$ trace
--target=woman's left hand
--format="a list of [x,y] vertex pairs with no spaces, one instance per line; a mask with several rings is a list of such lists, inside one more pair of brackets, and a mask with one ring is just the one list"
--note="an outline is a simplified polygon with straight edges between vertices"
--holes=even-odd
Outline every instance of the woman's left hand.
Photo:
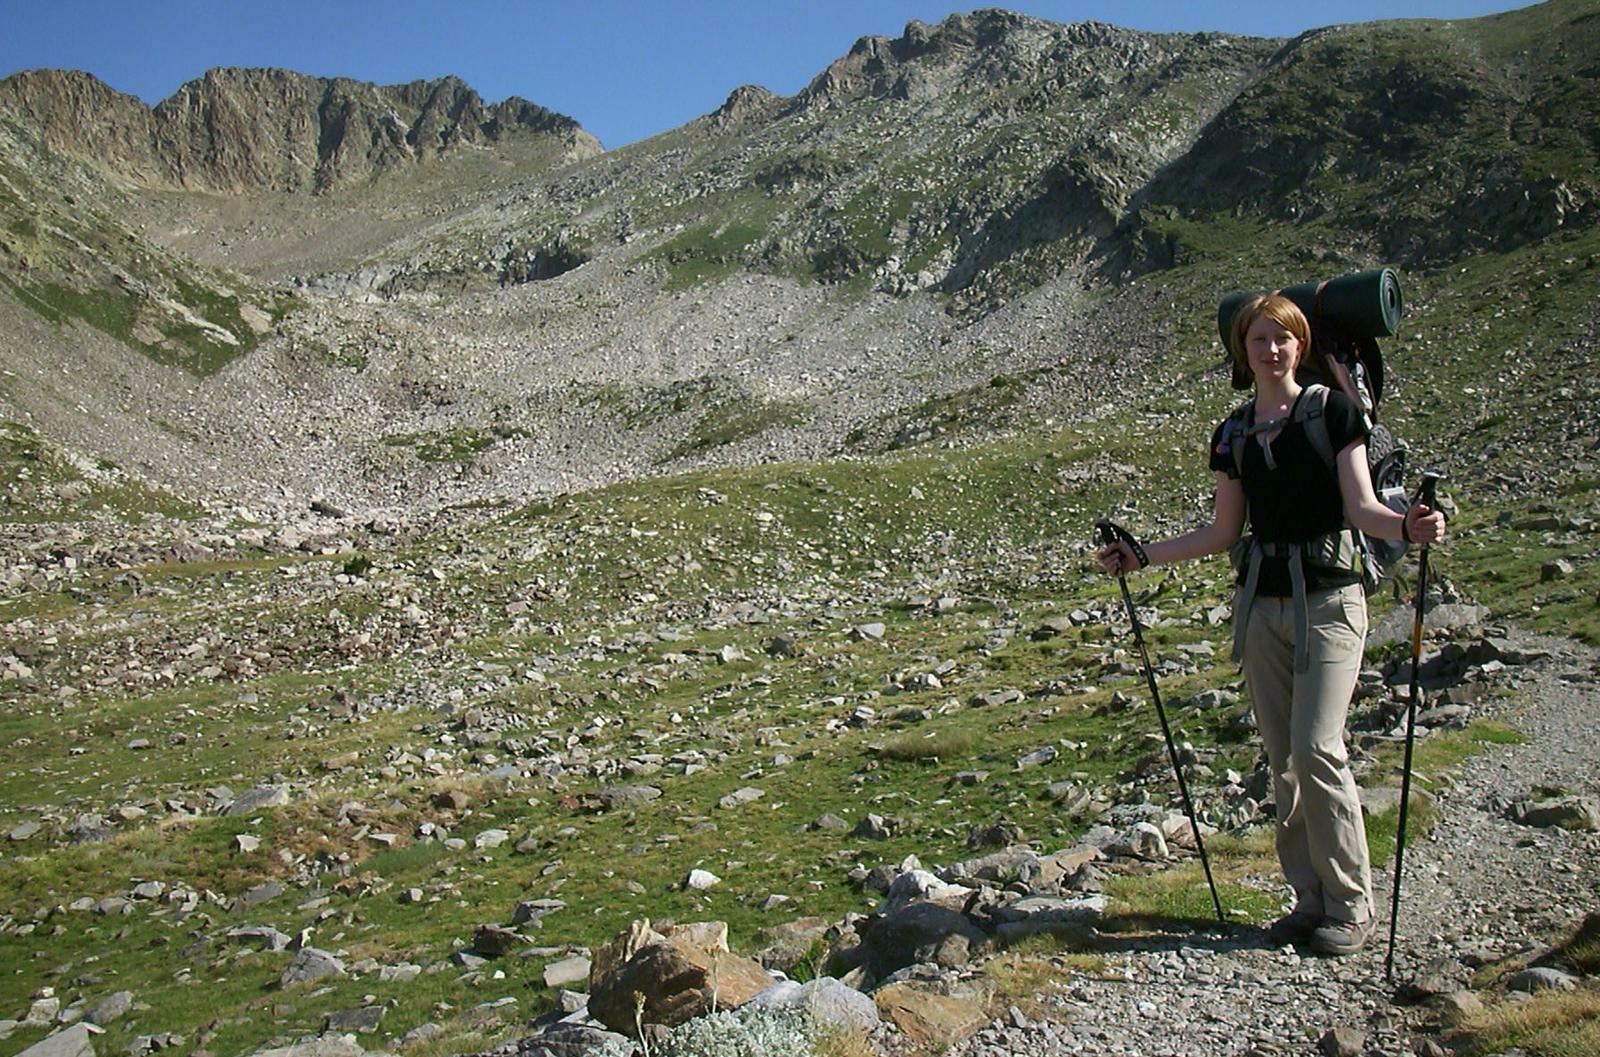
[[1422,503],[1418,503],[1410,508],[1405,515],[1407,537],[1414,543],[1421,545],[1437,543],[1445,537],[1446,520],[1442,512],[1433,509]]

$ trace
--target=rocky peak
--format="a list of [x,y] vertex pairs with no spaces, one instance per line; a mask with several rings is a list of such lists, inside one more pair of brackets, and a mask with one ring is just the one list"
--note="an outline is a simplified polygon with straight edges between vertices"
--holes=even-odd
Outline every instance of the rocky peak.
[[780,98],[764,87],[757,85],[743,85],[733,90],[722,105],[710,115],[713,125],[719,129],[736,128],[756,118],[769,115],[775,111]]
[[73,71],[35,71],[0,80],[0,102],[39,129],[54,150],[77,155],[136,182],[230,193],[324,191],[368,180],[392,170],[437,159],[462,144],[491,143],[522,135],[555,136],[575,158],[601,153],[601,146],[573,120],[514,96],[492,106],[456,76],[386,87],[344,78],[318,78],[276,68],[216,68],[189,82],[152,110],[135,98],[118,93],[91,76]]
[[51,150],[103,159],[102,164],[140,182],[158,182],[162,175],[151,151],[154,124],[149,108],[138,98],[119,92],[92,76],[75,70],[42,69],[23,71],[0,80],[0,107],[9,110],[31,127]]
[[998,9],[987,9],[951,16],[933,26],[913,19],[898,39],[874,36],[860,38],[847,54],[830,65],[797,96],[797,104],[805,108],[834,105],[856,98],[922,98],[974,77],[995,85],[1027,79],[1048,65],[1071,65],[1084,54],[1096,54],[1095,66],[1110,61],[1122,66],[1149,60],[1155,36],[1092,21],[1061,25]]

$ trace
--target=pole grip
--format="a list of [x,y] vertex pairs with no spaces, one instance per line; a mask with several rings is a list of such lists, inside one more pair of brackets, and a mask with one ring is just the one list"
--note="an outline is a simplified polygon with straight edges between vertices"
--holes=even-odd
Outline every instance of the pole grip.
[[1423,471],[1417,493],[1415,502],[1427,505],[1432,510],[1437,510],[1437,485],[1443,478],[1443,474],[1433,471]]

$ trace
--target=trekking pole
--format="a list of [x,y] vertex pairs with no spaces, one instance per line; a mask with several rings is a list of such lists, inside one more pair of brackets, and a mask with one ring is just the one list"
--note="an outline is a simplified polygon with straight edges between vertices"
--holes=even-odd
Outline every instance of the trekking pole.
[[[1218,921],[1222,924],[1226,922],[1204,844],[1199,821],[1181,768],[1180,759],[1157,687],[1153,669],[1142,635],[1142,630],[1122,567],[1119,561],[1117,576],[1137,647],[1141,657],[1145,678],[1159,718],[1170,760],[1175,773],[1184,809],[1192,830]],[[1102,542],[1107,546],[1114,546],[1121,537],[1132,543],[1133,537],[1124,529],[1104,517],[1095,522]]]
[[[1424,614],[1428,582],[1429,544],[1420,547],[1412,636],[1412,662],[1407,713],[1402,780],[1397,828],[1388,945],[1385,964],[1386,980],[1392,984],[1397,926],[1403,869],[1414,739],[1415,720],[1419,696],[1419,673],[1421,660]],[[1436,486],[1442,475],[1424,471],[1415,502],[1427,505],[1430,510],[1437,509]]]

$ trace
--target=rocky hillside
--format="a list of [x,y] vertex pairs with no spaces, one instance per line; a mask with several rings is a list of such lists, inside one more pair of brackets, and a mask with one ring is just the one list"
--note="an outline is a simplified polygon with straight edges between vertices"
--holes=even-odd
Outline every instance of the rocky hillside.
[[[1107,381],[1165,403],[1173,377],[1196,379],[1220,357],[1208,318],[1220,291],[1333,275],[1383,261],[1403,268],[1412,312],[1390,352],[1398,379],[1447,384],[1453,408],[1396,404],[1396,416],[1439,414],[1434,430],[1522,430],[1523,417],[1498,418],[1469,380],[1539,329],[1579,348],[1593,334],[1597,175],[1596,4],[1564,0],[1483,20],[1342,25],[1288,41],[1138,33],[1100,24],[1059,25],[993,10],[908,27],[900,38],[865,38],[790,99],[746,85],[710,115],[648,141],[598,155],[572,123],[513,101],[489,107],[458,81],[388,88],[267,71],[214,71],[149,112],[79,74],[37,73],[10,78],[0,108],[0,312],[19,339],[0,414],[196,497],[218,494],[292,512],[318,496],[350,509],[389,511],[546,494],[691,466],[869,454],[1123,412]],[[1576,438],[1592,427],[1592,402],[1541,383],[1529,403],[1555,402]]]

